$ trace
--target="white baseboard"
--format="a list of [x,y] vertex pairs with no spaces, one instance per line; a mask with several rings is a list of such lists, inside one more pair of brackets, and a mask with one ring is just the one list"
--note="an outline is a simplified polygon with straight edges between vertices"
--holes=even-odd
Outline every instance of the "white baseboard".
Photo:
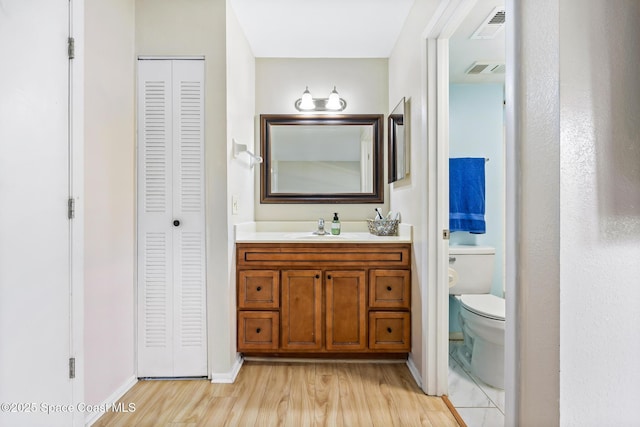
[[[107,398],[98,405],[91,405],[91,407],[100,407],[107,408],[111,405],[115,403],[128,391],[136,384],[138,380],[135,375],[128,379],[113,393]],[[95,423],[100,417],[106,413],[106,409],[101,411],[86,413],[85,426],[89,427]],[[127,407],[127,404],[131,402],[125,402],[125,407]]]
[[213,373],[212,371],[211,378],[211,383],[233,383],[237,376],[243,363],[243,357],[238,353],[235,361],[230,372],[222,373]]
[[410,355],[408,358],[406,363],[409,370],[412,375],[418,386],[422,389],[422,379],[419,371]]

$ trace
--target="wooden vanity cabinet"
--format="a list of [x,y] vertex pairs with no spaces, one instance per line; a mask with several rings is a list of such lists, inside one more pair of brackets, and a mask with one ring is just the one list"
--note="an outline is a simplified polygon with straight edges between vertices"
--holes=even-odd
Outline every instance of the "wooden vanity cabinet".
[[410,244],[373,244],[329,243],[313,244],[291,243],[237,243],[238,351],[248,354],[328,356],[337,353],[341,357],[408,353],[410,348]]

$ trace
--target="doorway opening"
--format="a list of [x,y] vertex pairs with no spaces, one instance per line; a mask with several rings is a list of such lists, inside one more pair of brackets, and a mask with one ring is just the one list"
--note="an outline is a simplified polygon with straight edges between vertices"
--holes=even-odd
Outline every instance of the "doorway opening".
[[[510,279],[508,266],[515,264],[513,252],[509,252],[514,228],[509,225],[514,213],[512,195],[508,183],[514,169],[512,141],[507,131],[507,122],[512,106],[506,105],[510,69],[506,53],[507,37],[514,36],[504,26],[496,36],[501,37],[501,55],[480,53],[478,48],[465,47],[487,17],[500,8],[505,19],[505,2],[485,0],[444,1],[425,33],[427,49],[427,89],[428,139],[430,166],[435,168],[429,181],[429,204],[435,207],[429,215],[429,235],[442,236],[430,245],[429,262],[435,272],[431,276],[429,287],[435,298],[429,307],[436,315],[435,326],[427,332],[429,342],[436,343],[436,361],[428,365],[427,373],[437,376],[436,386],[427,392],[448,394],[456,407],[455,397],[448,381],[451,364],[457,373],[468,374],[463,367],[456,367],[456,359],[450,360],[449,338],[462,338],[457,312],[456,300],[452,305],[449,293],[449,244],[493,246],[497,251],[491,293],[501,297],[515,297],[504,293]],[[492,192],[491,230],[495,235],[489,235],[489,222],[486,236],[476,236],[466,233],[449,236],[449,162],[450,157],[483,157],[488,160],[487,169],[496,179],[487,176],[487,193]],[[506,368],[504,391],[489,390],[488,394],[469,376],[471,383],[503,423],[513,405],[515,389],[512,379],[515,348],[514,341],[507,338],[504,352]],[[487,111],[482,110],[482,92],[493,93],[493,145],[490,149],[481,145],[457,146],[453,142],[471,138],[468,133],[460,132],[461,122],[469,127],[469,118],[476,119]],[[464,51],[487,56],[465,57]],[[459,406],[473,406],[473,402],[461,402]],[[487,222],[490,213],[487,205]],[[477,125],[487,125],[486,121]]]

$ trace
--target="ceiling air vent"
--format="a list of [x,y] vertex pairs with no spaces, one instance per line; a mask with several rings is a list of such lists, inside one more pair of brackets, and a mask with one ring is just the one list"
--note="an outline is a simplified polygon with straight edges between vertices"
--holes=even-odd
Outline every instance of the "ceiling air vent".
[[500,31],[502,31],[505,25],[505,8],[495,8],[487,18],[483,22],[474,33],[471,37],[471,39],[491,39],[495,38]]
[[468,70],[467,68],[466,74],[472,75],[491,74],[505,74],[505,63],[487,62],[475,62]]

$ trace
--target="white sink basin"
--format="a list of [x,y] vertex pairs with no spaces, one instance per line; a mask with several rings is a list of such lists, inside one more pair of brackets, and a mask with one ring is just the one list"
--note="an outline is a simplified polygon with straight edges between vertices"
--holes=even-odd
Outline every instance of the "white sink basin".
[[347,234],[333,235],[329,233],[322,235],[315,234],[311,232],[302,232],[298,233],[294,233],[288,234],[284,238],[293,239],[317,239],[319,240],[324,239],[328,240],[337,239],[345,239],[351,237]]

